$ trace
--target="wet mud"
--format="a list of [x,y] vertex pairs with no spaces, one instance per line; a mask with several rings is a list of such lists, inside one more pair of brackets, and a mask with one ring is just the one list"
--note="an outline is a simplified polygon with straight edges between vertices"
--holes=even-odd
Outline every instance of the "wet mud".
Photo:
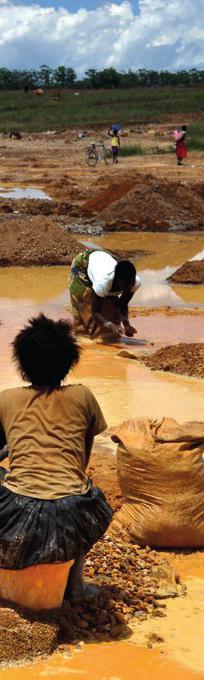
[[[169,277],[169,281],[177,283],[192,284],[204,284],[204,259],[202,260],[198,260],[190,261],[185,263],[175,272]],[[204,297],[204,292],[203,295]]]
[[175,373],[204,378],[204,344],[194,343],[189,344],[179,343],[180,344],[165,347],[158,350],[150,357],[144,357],[143,362],[153,370],[158,370],[169,371]]

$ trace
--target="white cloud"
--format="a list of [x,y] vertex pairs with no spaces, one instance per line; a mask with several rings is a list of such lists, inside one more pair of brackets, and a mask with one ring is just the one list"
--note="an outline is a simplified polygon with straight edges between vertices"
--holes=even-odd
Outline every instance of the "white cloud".
[[109,2],[95,10],[81,9],[74,13],[70,13],[63,7],[56,9],[52,6],[45,8],[38,4],[34,5],[12,4],[12,1],[0,0],[0,64],[11,68],[37,68],[44,63],[54,67],[60,64],[71,66],[80,74],[91,67],[100,68],[111,66],[121,69],[153,68],[174,70],[193,67],[204,68],[204,23],[203,0],[167,0],[139,0],[138,14],[135,15],[130,1],[124,0],[120,5]]

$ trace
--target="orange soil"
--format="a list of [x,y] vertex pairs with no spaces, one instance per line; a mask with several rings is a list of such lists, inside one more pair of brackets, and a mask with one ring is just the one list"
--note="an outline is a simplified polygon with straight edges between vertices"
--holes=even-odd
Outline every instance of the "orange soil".
[[189,344],[181,343],[177,345],[167,346],[156,351],[152,356],[142,358],[143,362],[153,370],[162,370],[182,374],[186,374],[190,376],[196,376],[204,379],[204,344],[195,343]]
[[[204,259],[200,260],[189,261],[184,264],[175,272],[170,276],[168,280],[177,283],[183,283],[187,284],[191,283],[194,284],[199,284],[204,283]],[[203,300],[204,298],[204,290],[203,292]]]

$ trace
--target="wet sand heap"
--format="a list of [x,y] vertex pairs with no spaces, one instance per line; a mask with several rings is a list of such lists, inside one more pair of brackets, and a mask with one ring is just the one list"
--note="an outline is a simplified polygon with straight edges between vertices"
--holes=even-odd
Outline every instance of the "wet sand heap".
[[[176,283],[193,284],[204,284],[204,259],[200,260],[195,260],[195,259],[185,263],[171,275],[168,279],[168,281]],[[204,290],[203,292],[203,300],[204,298]]]
[[160,370],[183,374],[200,378],[204,378],[204,344],[200,343],[192,343],[190,344],[180,343],[176,345],[164,347],[158,350],[152,355],[148,357],[143,357],[143,362],[153,370]]

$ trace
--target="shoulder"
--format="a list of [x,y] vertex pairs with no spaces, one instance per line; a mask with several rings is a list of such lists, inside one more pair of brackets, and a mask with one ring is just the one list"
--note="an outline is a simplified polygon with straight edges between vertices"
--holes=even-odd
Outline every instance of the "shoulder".
[[9,388],[11,389],[7,389],[0,392],[0,406],[1,412],[6,409],[6,411],[8,406],[12,403],[18,404],[20,397],[21,393],[22,395],[25,388]]
[[76,401],[84,407],[88,409],[89,410],[90,409],[97,408],[98,404],[98,403],[95,397],[90,389],[86,386],[82,384],[72,384],[62,389],[66,390],[65,391],[66,397],[70,402],[70,398]]
[[26,388],[20,387],[18,388],[11,388],[4,390],[0,391],[0,399],[1,401],[5,401],[10,398],[18,396]]
[[95,251],[90,254],[89,259],[89,264],[98,263],[105,265],[112,268],[117,265],[117,261],[110,254],[105,251]]
[[93,395],[90,389],[84,385],[79,383],[80,384],[71,384],[67,386],[63,387],[63,390],[65,398],[69,400],[72,399],[76,399],[83,402],[84,401],[88,401],[92,399]]

